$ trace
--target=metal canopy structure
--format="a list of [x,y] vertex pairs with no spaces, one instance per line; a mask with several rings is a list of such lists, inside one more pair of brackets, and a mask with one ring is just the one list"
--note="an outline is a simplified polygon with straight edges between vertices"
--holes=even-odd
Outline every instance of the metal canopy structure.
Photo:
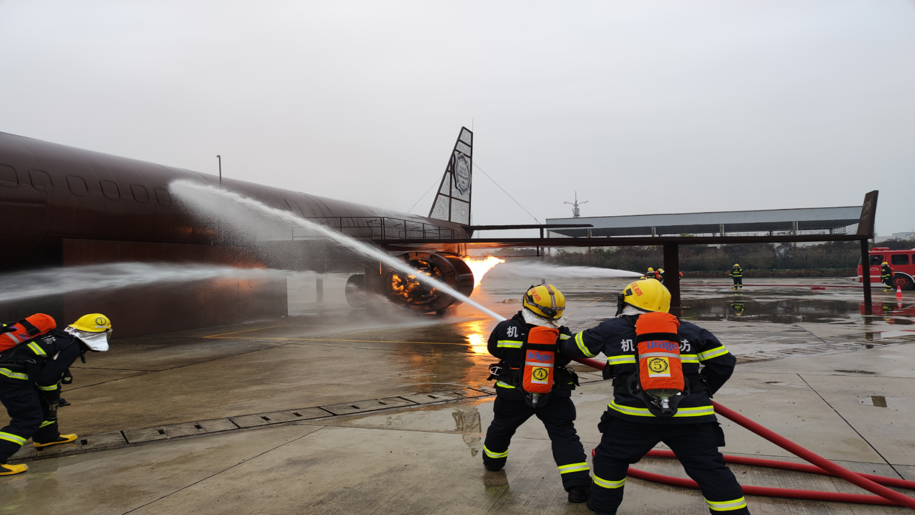
[[[866,194],[862,206],[852,208],[828,208],[824,209],[848,210],[854,209],[859,216],[847,224],[848,218],[831,217],[835,223],[843,223],[842,227],[857,223],[857,231],[853,234],[838,233],[831,231],[821,234],[798,234],[796,230],[780,234],[772,233],[761,235],[731,235],[725,230],[722,235],[711,234],[700,236],[665,236],[636,235],[625,237],[601,237],[587,236],[587,232],[596,228],[568,228],[568,221],[580,222],[584,221],[593,222],[590,218],[562,219],[563,228],[554,231],[547,229],[547,233],[584,232],[584,237],[544,237],[544,225],[540,230],[540,238],[475,238],[449,240],[448,243],[479,247],[542,247],[562,247],[663,246],[664,268],[667,272],[665,284],[671,292],[673,307],[681,307],[679,276],[679,254],[678,249],[680,245],[801,242],[860,241],[862,262],[868,263],[868,240],[874,237],[874,228],[878,191],[874,190]],[[395,240],[375,241],[391,249],[406,248],[433,244],[437,241],[426,239]],[[866,315],[871,315],[872,298],[870,281],[862,281]],[[496,227],[507,230],[522,228],[522,226],[477,226],[492,230]],[[792,212],[816,211],[816,209],[801,209],[797,210],[775,210],[766,212]],[[643,215],[650,216],[681,217],[685,215]],[[473,228],[465,225],[467,232],[472,234]],[[736,213],[761,213],[757,211]],[[630,219],[635,217],[612,217]],[[848,217],[848,212],[844,212],[843,217]],[[560,222],[559,218],[550,221]]]
[[859,222],[861,206],[840,207],[691,213],[567,218],[547,219],[547,224],[589,223],[593,225],[591,230],[569,229],[549,231],[557,236],[580,237],[602,237],[682,235],[714,235],[718,236],[760,234],[771,235],[775,233],[806,234],[816,233],[835,234],[846,234],[846,228]]

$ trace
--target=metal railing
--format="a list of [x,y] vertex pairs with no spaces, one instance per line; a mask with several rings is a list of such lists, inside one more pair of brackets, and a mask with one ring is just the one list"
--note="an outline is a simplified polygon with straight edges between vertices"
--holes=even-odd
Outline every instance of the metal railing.
[[[307,220],[329,227],[342,233],[357,238],[379,240],[394,240],[403,239],[415,240],[428,239],[432,240],[455,239],[460,236],[456,229],[440,226],[433,224],[399,218],[385,217],[306,217]],[[308,233],[307,229],[294,228],[292,235],[294,239],[308,238],[303,233]]]

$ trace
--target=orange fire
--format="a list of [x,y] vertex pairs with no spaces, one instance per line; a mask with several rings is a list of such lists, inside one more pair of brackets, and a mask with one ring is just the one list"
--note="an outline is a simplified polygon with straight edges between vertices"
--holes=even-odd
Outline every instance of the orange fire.
[[483,276],[491,269],[499,263],[504,263],[504,260],[493,256],[489,256],[483,259],[468,257],[463,258],[463,260],[470,268],[474,276],[475,281],[474,288],[478,287],[481,283]]

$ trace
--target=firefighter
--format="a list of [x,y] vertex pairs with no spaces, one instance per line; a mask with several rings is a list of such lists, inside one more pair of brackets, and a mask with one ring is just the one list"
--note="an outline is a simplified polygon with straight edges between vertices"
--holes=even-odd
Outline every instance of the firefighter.
[[109,319],[100,313],[84,315],[63,331],[54,329],[29,341],[25,341],[0,355],[0,401],[6,408],[11,419],[9,425],[0,429],[0,475],[10,475],[22,473],[29,469],[26,465],[7,464],[7,460],[31,437],[35,448],[41,449],[74,441],[79,437],[75,434],[59,434],[57,415],[60,399],[60,382],[73,362],[78,358],[84,359],[85,351],[107,351],[111,327]]
[[724,445],[724,436],[709,399],[730,378],[737,359],[708,331],[686,321],[680,321],[675,337],[679,340],[680,358],[683,380],[689,387],[689,395],[682,396],[672,416],[663,414],[640,398],[629,379],[637,379],[638,366],[636,323],[640,316],[652,312],[668,312],[670,305],[670,292],[657,281],[640,280],[629,284],[618,297],[617,316],[560,343],[561,353],[573,358],[593,357],[603,353],[608,359],[603,377],[613,378],[614,396],[598,427],[603,437],[595,452],[593,463],[593,485],[588,507],[599,514],[615,514],[622,501],[628,466],[637,462],[659,442],[663,442],[675,453],[689,476],[697,482],[712,514],[732,515],[749,513],[741,488],[717,448]]
[[729,273],[730,277],[732,278],[734,283],[733,288],[735,291],[742,290],[742,269],[739,264],[735,263],[732,269]]
[[651,267],[649,267],[645,275],[646,278],[660,280],[660,274]]
[[884,292],[891,292],[893,288],[893,284],[894,272],[888,263],[884,261],[881,268],[881,281],[885,284],[886,288],[885,287]]
[[578,381],[575,373],[565,368],[571,359],[560,354],[555,354],[552,390],[533,404],[533,394],[525,392],[520,371],[525,367],[528,335],[536,326],[557,329],[560,341],[571,337],[571,333],[564,325],[565,298],[559,290],[549,284],[530,287],[524,295],[521,310],[510,319],[499,323],[488,338],[489,353],[501,360],[491,368],[497,394],[493,407],[494,418],[486,433],[483,457],[485,468],[490,471],[500,471],[506,463],[511,439],[517,428],[532,416],[536,416],[544,424],[552,444],[552,452],[564,488],[568,493],[568,502],[581,503],[588,500],[591,481],[585,453],[574,426],[576,410],[571,398],[571,393]]
[[663,268],[659,268],[656,274],[657,275],[657,279],[663,284],[664,282],[664,278],[665,274]]

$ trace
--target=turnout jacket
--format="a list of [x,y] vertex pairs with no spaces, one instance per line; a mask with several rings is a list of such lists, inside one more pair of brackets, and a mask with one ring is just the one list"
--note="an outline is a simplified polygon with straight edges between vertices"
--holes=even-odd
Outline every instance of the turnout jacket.
[[[518,400],[523,399],[524,393],[521,387],[513,385],[511,375],[513,371],[524,367],[525,355],[522,347],[526,340],[528,332],[533,326],[526,323],[520,310],[511,319],[500,322],[491,333],[488,342],[488,350],[490,354],[499,359],[503,369],[495,383],[498,395],[505,396]],[[561,384],[567,376],[563,368],[570,363],[571,358],[562,354],[559,345],[557,345],[554,367],[554,384],[549,397],[569,397],[574,386],[570,384]],[[559,331],[560,342],[572,339],[572,334],[566,326],[560,326]]]
[[742,268],[738,267],[736,268],[731,268],[733,269],[729,272],[729,276],[732,278],[741,278],[742,276]]
[[691,424],[717,421],[709,398],[724,385],[731,375],[737,360],[714,335],[699,326],[681,320],[678,331],[684,379],[690,383],[691,393],[680,401],[677,413],[672,417],[657,417],[649,412],[644,402],[629,393],[625,382],[638,368],[635,324],[638,316],[623,316],[605,321],[593,328],[577,333],[574,337],[560,342],[562,353],[566,356],[592,358],[602,353],[607,357],[607,365],[604,371],[604,378],[614,377],[614,396],[607,413],[613,416],[635,422],[659,424]]
[[19,345],[11,358],[0,363],[0,378],[11,380],[17,383],[28,384],[30,377],[46,399],[59,398],[60,392],[59,383],[68,369],[83,353],[82,344],[77,337],[60,330],[53,330],[26,343]]
[[881,279],[885,280],[890,279],[893,277],[894,273],[893,269],[888,265],[882,265],[881,272]]

